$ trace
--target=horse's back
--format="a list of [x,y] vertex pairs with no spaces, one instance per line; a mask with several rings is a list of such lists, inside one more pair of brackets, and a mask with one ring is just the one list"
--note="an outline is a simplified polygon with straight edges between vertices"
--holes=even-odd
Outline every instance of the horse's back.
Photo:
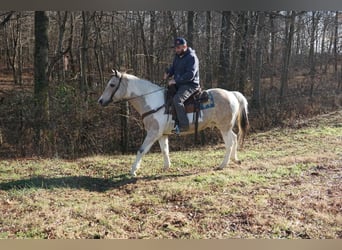
[[227,107],[227,105],[235,105],[240,103],[240,100],[244,98],[244,97],[240,92],[236,91],[229,91],[225,89],[219,88],[213,88],[206,90],[213,96],[215,103],[217,103],[219,106],[220,104]]
[[242,106],[246,106],[247,105],[247,101],[243,94],[237,91],[230,91],[220,88],[212,88],[207,90],[213,97],[215,105],[215,108],[208,112],[214,113],[212,119],[219,120],[221,120],[220,117],[224,117],[233,123],[234,123],[236,117],[238,113]]

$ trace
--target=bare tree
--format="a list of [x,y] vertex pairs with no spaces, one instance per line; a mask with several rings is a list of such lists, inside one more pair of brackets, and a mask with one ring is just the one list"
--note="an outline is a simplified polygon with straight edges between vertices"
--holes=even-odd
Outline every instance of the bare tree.
[[338,70],[338,34],[339,36],[338,30],[339,24],[338,20],[339,16],[339,12],[337,10],[335,13],[334,30],[335,28],[334,37],[334,71],[336,74],[337,76]]
[[230,57],[231,39],[231,11],[222,11],[221,32],[220,54],[219,61],[219,70],[218,68],[219,73],[218,78],[219,84],[218,86],[223,88],[232,89],[232,88],[233,87],[228,85],[229,77]]
[[81,76],[80,87],[81,91],[85,94],[85,98],[87,98],[88,84],[88,53],[89,39],[90,23],[91,15],[89,11],[82,11],[82,31],[81,36],[82,38],[80,50],[80,78]]
[[211,62],[212,60],[212,15],[211,11],[207,11],[206,14],[206,34],[207,42],[206,55],[205,78],[204,87],[206,88],[210,88],[211,86],[212,79],[213,75],[213,66]]
[[257,15],[258,20],[257,25],[257,35],[255,59],[255,64],[253,78],[253,95],[252,99],[253,107],[259,109],[260,105],[260,87],[261,75],[263,63],[262,49],[264,44],[264,32],[263,32],[265,24],[265,12],[258,12]]
[[48,59],[48,51],[49,47],[48,38],[48,28],[49,20],[47,15],[45,11],[35,11],[34,21],[35,33],[35,39],[34,62],[34,79],[35,115],[35,137],[36,153],[39,154],[43,153],[44,149],[43,146],[44,136],[46,136],[46,132],[48,127],[49,117],[49,102],[48,93],[49,83],[47,75]]
[[290,61],[292,45],[293,41],[294,31],[294,26],[296,14],[295,10],[290,12],[288,12],[285,18],[285,37],[284,41],[283,58],[282,70],[281,74],[281,78],[280,95],[282,101],[287,94],[288,84],[288,77]]
[[314,10],[312,13],[312,17],[311,34],[310,43],[309,58],[310,72],[309,72],[311,84],[310,89],[310,97],[312,97],[313,96],[314,82],[316,70],[315,67],[315,60],[314,47],[316,38],[315,35],[317,27],[316,14],[316,13]]
[[193,11],[188,11],[187,16],[187,40],[190,47],[194,46],[193,45],[194,31],[194,24],[195,12]]

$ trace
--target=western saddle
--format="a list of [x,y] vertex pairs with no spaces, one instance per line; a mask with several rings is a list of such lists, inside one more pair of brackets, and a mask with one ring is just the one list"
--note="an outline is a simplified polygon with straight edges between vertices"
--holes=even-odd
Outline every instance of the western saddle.
[[[209,96],[208,92],[204,90],[199,89],[189,97],[184,103],[184,105],[186,113],[195,113],[195,141],[197,141],[198,127],[198,121],[200,114],[201,107],[201,103],[203,103],[208,102],[209,98]],[[175,124],[178,124],[177,114],[173,105],[173,98],[177,91],[175,84],[170,86],[168,86],[165,96],[165,114],[167,114],[171,115],[173,120],[175,120]]]

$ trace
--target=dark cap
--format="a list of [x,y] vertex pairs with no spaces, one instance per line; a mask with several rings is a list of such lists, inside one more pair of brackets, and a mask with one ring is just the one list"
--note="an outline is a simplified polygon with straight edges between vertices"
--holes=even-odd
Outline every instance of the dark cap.
[[177,37],[174,42],[174,47],[176,47],[180,45],[186,45],[187,43],[187,41],[182,37]]

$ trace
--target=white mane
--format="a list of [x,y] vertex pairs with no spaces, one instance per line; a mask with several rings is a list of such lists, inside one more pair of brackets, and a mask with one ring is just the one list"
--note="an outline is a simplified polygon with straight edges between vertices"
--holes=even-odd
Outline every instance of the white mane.
[[133,75],[127,74],[125,74],[125,75],[129,81],[129,86],[130,90],[136,94],[138,93],[136,91],[140,92],[140,94],[148,93],[159,89],[163,87],[161,87],[147,80],[139,78]]

